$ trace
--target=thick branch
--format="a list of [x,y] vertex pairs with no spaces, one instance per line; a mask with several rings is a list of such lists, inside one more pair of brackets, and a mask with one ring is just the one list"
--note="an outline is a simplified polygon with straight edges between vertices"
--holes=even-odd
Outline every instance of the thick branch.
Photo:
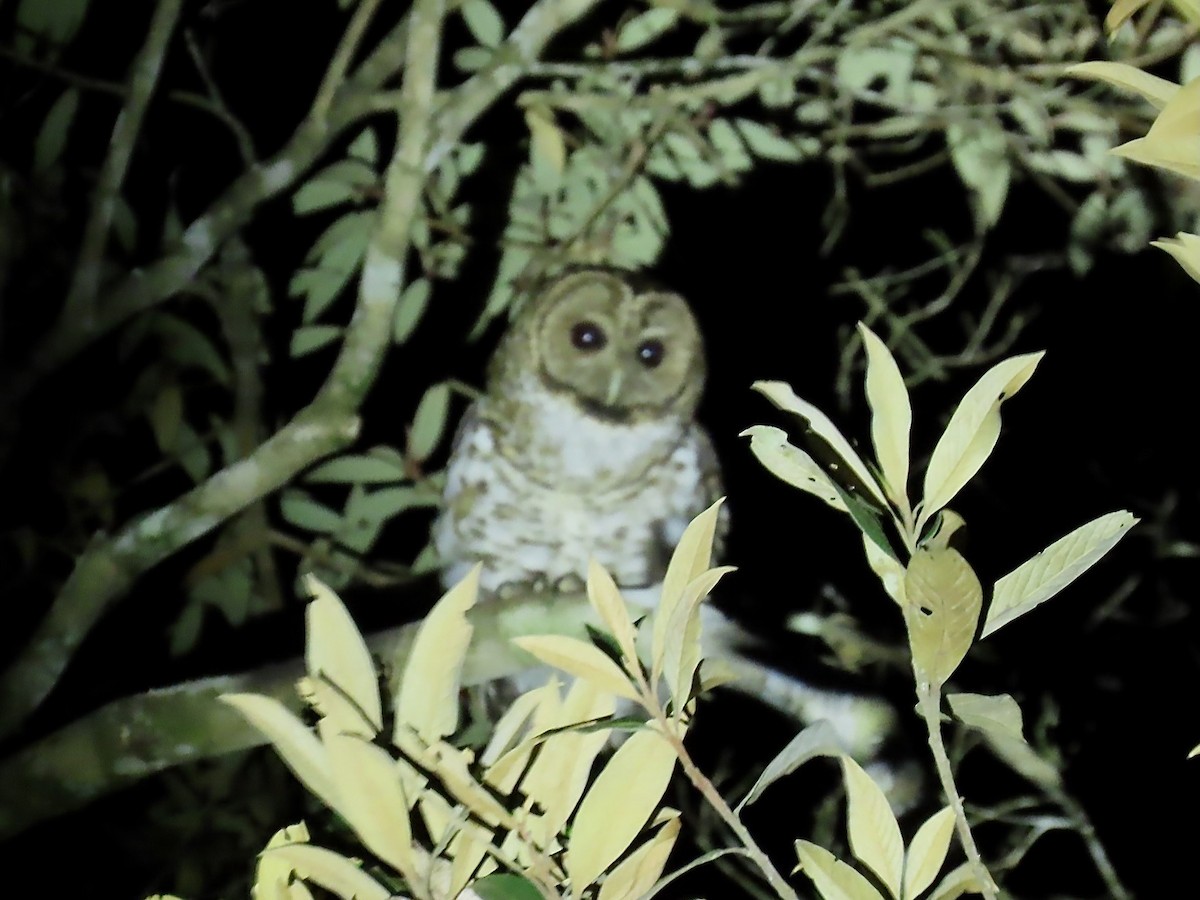
[[89,322],[94,315],[103,257],[116,205],[144,114],[158,82],[164,56],[182,7],[183,0],[159,0],[146,41],[135,59],[130,73],[128,94],[114,125],[108,152],[96,188],[84,233],[79,256],[63,311],[66,320],[82,319]]

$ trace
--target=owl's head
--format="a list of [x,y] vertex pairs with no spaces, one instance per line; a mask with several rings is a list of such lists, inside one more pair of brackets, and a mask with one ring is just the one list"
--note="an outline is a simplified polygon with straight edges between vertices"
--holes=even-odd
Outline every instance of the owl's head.
[[700,399],[706,371],[701,335],[690,308],[680,295],[645,283],[627,273],[589,268],[563,274],[535,295],[522,307],[497,351],[489,376],[489,387],[494,397],[512,386],[514,378],[532,373],[550,391],[568,394],[592,414],[623,421],[673,414],[690,419]]

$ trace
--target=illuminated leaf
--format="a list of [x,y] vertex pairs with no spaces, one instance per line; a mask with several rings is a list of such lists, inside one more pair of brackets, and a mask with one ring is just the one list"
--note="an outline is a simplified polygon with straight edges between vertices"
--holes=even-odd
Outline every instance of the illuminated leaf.
[[996,582],[982,633],[985,637],[1057,594],[1105,555],[1138,520],[1126,510],[1104,515],[1072,531]]
[[999,123],[974,121],[968,124],[951,123],[945,131],[952,162],[963,184],[971,193],[977,229],[983,231],[992,228],[998,221],[1007,196],[1012,167],[1008,154],[1006,133]]
[[882,790],[861,767],[848,756],[843,756],[841,760],[848,804],[848,830],[850,846],[855,856],[875,873],[895,898],[900,898],[904,858],[904,846],[898,823]]
[[332,164],[319,172],[302,185],[293,196],[293,209],[296,214],[301,215],[320,210],[361,197],[365,189],[377,183],[377,174],[371,166],[358,159],[347,159]]
[[904,585],[906,569],[894,556],[887,553],[872,539],[864,533],[863,540],[865,553],[869,566],[879,578],[886,593],[903,608],[906,604]]
[[982,589],[977,577],[965,559],[953,548],[935,550],[918,549],[910,561],[905,578],[906,607],[905,614],[915,668],[934,686],[943,684],[961,663],[972,643],[982,605]]
[[545,663],[580,678],[586,679],[601,689],[631,700],[637,700],[639,695],[630,683],[624,671],[603,652],[593,645],[580,639],[559,635],[531,635],[513,638],[513,643]]
[[466,619],[466,613],[475,603],[478,593],[480,568],[477,564],[463,579],[443,596],[423,620],[409,654],[396,702],[396,732],[411,728],[426,742],[454,733],[457,727],[459,707],[458,697],[462,666],[473,629]]
[[362,636],[345,606],[333,591],[311,574],[304,575],[305,588],[313,598],[306,608],[307,633],[306,668],[312,677],[323,675],[357,705],[376,732],[382,727],[382,706],[378,689],[376,669]]
[[619,30],[616,41],[617,52],[628,52],[639,48],[651,42],[675,25],[679,17],[678,11],[664,7],[658,7],[634,16],[625,22]]
[[431,283],[426,277],[415,280],[405,288],[398,303],[393,324],[393,341],[398,344],[403,344],[411,335],[418,325],[426,310],[431,294]]
[[865,382],[867,399],[872,412],[872,439],[877,459],[885,480],[885,488],[890,498],[901,511],[908,511],[907,485],[909,468],[909,446],[912,415],[908,392],[898,366],[885,344],[861,321],[858,326],[867,353],[867,368]]
[[418,876],[418,862],[413,848],[408,802],[402,789],[395,760],[382,749],[358,737],[342,734],[331,734],[326,742],[331,774],[340,800],[339,812],[344,816],[369,850],[402,873],[409,883],[416,883]]
[[944,863],[955,828],[954,810],[948,806],[934,814],[921,825],[911,843],[906,856],[903,898],[907,900],[918,896],[931,885]]
[[588,567],[587,592],[591,605],[595,608],[607,630],[613,635],[627,665],[632,671],[636,671],[638,656],[636,646],[636,631],[624,601],[611,575],[595,559],[590,559]]
[[961,864],[945,876],[927,900],[953,900],[967,893],[982,894],[983,889],[972,865],[969,861]]
[[1082,78],[1099,80],[1120,88],[1135,92],[1161,111],[1180,89],[1180,85],[1149,73],[1139,68],[1123,63],[1103,61],[1090,61],[1069,66],[1064,74]]
[[964,396],[933,451],[924,480],[924,495],[917,528],[918,534],[930,518],[951,500],[978,471],[991,453],[998,439],[1001,425],[1000,406],[1028,381],[1044,354],[1040,352],[1018,356],[1002,361],[986,372]]
[[307,844],[291,844],[263,851],[263,857],[270,856],[289,864],[298,876],[319,885],[336,894],[344,900],[388,900],[392,893],[365,872],[353,861],[335,852]]
[[1200,235],[1191,234],[1186,232],[1178,232],[1175,238],[1163,238],[1151,242],[1152,246],[1163,250],[1172,256],[1184,269],[1193,280],[1200,282]]
[[884,494],[862,459],[829,418],[813,405],[795,395],[790,386],[782,382],[758,381],[752,387],[768,398],[774,405],[803,419],[812,433],[828,446],[881,507],[887,507]]
[[738,812],[758,799],[771,784],[794,771],[809,760],[817,756],[842,757],[846,751],[833,726],[827,720],[818,720],[807,726],[790,741],[767,765],[751,789],[737,807]]
[[678,603],[673,606],[667,624],[667,634],[662,661],[662,669],[671,697],[676,718],[682,714],[689,698],[696,670],[700,663],[702,651],[701,642],[701,620],[699,606],[724,574],[733,571],[733,567],[717,567],[701,573],[688,585]]
[[363,161],[370,167],[375,168],[379,163],[378,143],[373,128],[367,127],[353,141],[347,151],[349,157]]
[[393,482],[407,479],[402,460],[385,459],[378,456],[358,454],[346,454],[316,467],[305,475],[305,481],[321,483],[357,483],[368,484]]
[[244,693],[221,695],[220,700],[237,709],[250,723],[270,740],[284,762],[308,789],[332,809],[337,809],[337,796],[328,772],[328,762],[325,750],[318,738],[294,715],[277,700],[263,695]]
[[1116,30],[1131,17],[1141,9],[1149,4],[1152,0],[1114,0],[1114,1],[1105,18],[1104,24],[1105,28],[1110,34]]
[[572,894],[578,895],[626,850],[657,807],[670,779],[676,760],[675,750],[662,735],[650,728],[635,733],[619,747],[600,773],[581,803],[573,821],[570,843],[565,855],[565,867],[570,877]]
[[865,877],[820,846],[804,840],[796,840],[795,846],[800,868],[811,879],[824,900],[883,900],[882,896]]
[[751,437],[751,450],[767,470],[783,481],[817,497],[836,510],[847,512],[847,508],[829,477],[809,454],[788,442],[786,432],[776,427],[756,425],[747,429],[739,435]]
[[947,695],[947,701],[955,716],[965,724],[981,731],[1009,736],[1023,740],[1023,727],[1021,710],[1015,700],[1007,694],[993,696],[970,693],[953,693]]
[[551,180],[544,183],[553,184],[562,175],[566,166],[566,145],[564,135],[554,120],[553,114],[550,110],[540,106],[526,108],[525,119],[531,138],[531,160],[536,169],[549,169],[547,173],[539,171],[539,177],[549,173]]
[[503,20],[493,4],[484,0],[463,0],[460,11],[467,26],[473,37],[482,45],[495,48],[503,39],[505,27]]
[[344,329],[340,326],[328,325],[306,325],[298,328],[293,332],[289,347],[289,355],[294,359],[311,353],[336,341],[341,335]]
[[664,810],[672,815],[655,835],[630,854],[607,875],[599,891],[598,900],[622,900],[641,897],[651,888],[661,875],[680,831],[680,823],[677,812]]
[[759,122],[749,119],[739,118],[734,120],[737,131],[750,149],[757,155],[766,159],[785,162],[797,161],[803,157],[803,153],[794,141],[779,134],[771,128]]

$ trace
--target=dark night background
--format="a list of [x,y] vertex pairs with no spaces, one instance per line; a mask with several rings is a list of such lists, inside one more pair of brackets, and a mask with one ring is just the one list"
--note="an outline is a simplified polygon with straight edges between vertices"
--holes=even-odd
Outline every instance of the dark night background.
[[[1129,509],[1143,521],[1111,554],[1061,595],[977,646],[953,681],[957,690],[1012,694],[1024,709],[1027,735],[1050,702],[1059,712],[1048,736],[1064,757],[1066,788],[1085,806],[1122,879],[1138,897],[1178,896],[1192,877],[1200,762],[1184,759],[1200,738],[1200,633],[1193,608],[1199,564],[1170,546],[1200,540],[1193,412],[1200,291],[1165,254],[1150,248],[1132,256],[1101,254],[1083,279],[1059,268],[1028,275],[1009,305],[1033,317],[1011,352],[1048,351],[1033,379],[1004,410],[1004,433],[981,475],[952,503],[968,522],[967,556],[986,585],[1077,525],[1113,509]],[[702,323],[710,358],[710,380],[701,413],[723,460],[734,523],[727,561],[739,567],[718,599],[766,637],[769,658],[818,682],[883,693],[895,699],[906,727],[896,753],[923,750],[904,672],[855,678],[820,664],[815,640],[780,636],[787,612],[831,609],[822,587],[832,584],[868,634],[902,642],[902,622],[864,563],[859,537],[848,519],[776,481],[757,464],[738,432],[752,424],[789,424],[748,386],[756,379],[782,379],[863,443],[870,431],[860,387],[850,409],[840,409],[834,387],[845,329],[865,313],[861,300],[828,292],[848,264],[868,273],[911,266],[930,254],[921,229],[935,225],[962,242],[972,233],[962,188],[949,166],[890,188],[867,190],[851,178],[850,226],[831,254],[821,255],[823,212],[833,190],[829,167],[819,162],[793,166],[761,164],[740,185],[699,191],[662,184],[673,231],[655,274],[691,300]],[[297,654],[304,643],[301,605],[238,632],[211,614],[195,653],[173,660],[165,649],[181,575],[200,551],[190,548],[147,574],[95,631],[30,731],[43,733],[109,699],[186,678],[241,669]],[[490,144],[486,167],[465,184],[461,195],[474,204],[477,241],[459,281],[441,284],[413,342],[392,351],[365,407],[361,446],[403,443],[405,419],[428,383],[449,376],[478,384],[498,326],[473,343],[464,338],[491,284],[497,256],[485,238],[503,228],[508,180],[527,153],[521,114],[502,102],[470,135]],[[95,346],[31,395],[4,433],[20,435],[0,474],[0,529],[31,523],[51,531],[63,513],[54,487],[65,446],[129,480],[158,460],[148,429],[119,428],[96,414],[115,404],[136,372],[111,339]],[[222,851],[204,838],[203,824],[235,812],[211,808],[176,847],[147,813],[186,795],[177,774],[155,778],[0,845],[7,872],[16,873],[38,858],[58,883],[47,895],[129,897],[168,888],[182,857]],[[201,3],[184,18],[211,55],[214,77],[264,155],[278,147],[304,113],[342,19],[333,3],[243,0],[210,19]],[[148,255],[169,194],[187,222],[239,171],[231,140],[200,113],[159,99],[153,104],[132,162],[129,190]],[[0,363],[7,370],[53,317],[80,230],[80,214],[117,106],[115,98],[85,91],[73,137],[53,237],[37,235],[38,265],[57,260],[61,268],[24,274],[24,292],[4,295]],[[281,421],[307,401],[328,370],[332,350],[291,362],[285,349],[300,308],[285,298],[286,282],[324,221],[293,218],[287,196],[264,205],[244,236],[270,279],[277,307],[267,322],[274,349],[267,376],[268,421]],[[756,771],[787,740],[791,725],[728,697],[703,708],[694,738],[699,759],[743,775]],[[1063,831],[1043,838],[1005,885],[1016,897],[1095,897],[1104,893],[1076,834]],[[130,0],[118,11],[98,5],[62,64],[97,78],[121,81],[153,4]],[[1015,181],[979,273],[1007,255],[1061,250],[1070,218],[1029,182]],[[817,760],[777,787],[747,821],[783,864],[837,769]],[[0,57],[0,161],[18,168],[59,82]],[[0,650],[17,646],[67,570],[64,558],[42,583],[3,570],[13,559],[0,557],[4,615]],[[962,369],[914,392],[914,458],[928,453],[954,405],[983,369]],[[249,756],[236,775],[271,787],[273,824],[259,823],[261,839],[305,812],[304,799],[264,750]],[[437,593],[422,583],[400,602],[388,592],[352,587],[345,595],[367,630],[404,621]],[[990,802],[1032,789],[977,750],[966,758],[959,785],[968,801]],[[950,312],[923,327],[922,337],[947,353],[962,345],[956,310],[980,309],[987,285],[977,273]],[[188,482],[177,472],[137,481],[117,502],[121,516],[173,498]],[[376,543],[374,558],[410,558],[428,518],[411,517]],[[193,71],[179,49],[169,55],[162,83],[198,89]],[[726,897],[702,871],[684,890]],[[1103,616],[1096,614],[1124,584],[1129,593]],[[13,14],[0,5],[0,44]]]

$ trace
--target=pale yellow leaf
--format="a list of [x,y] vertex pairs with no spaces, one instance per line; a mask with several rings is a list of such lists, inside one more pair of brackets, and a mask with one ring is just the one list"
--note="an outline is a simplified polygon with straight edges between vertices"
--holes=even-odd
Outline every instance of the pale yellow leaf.
[[617,749],[582,800],[573,822],[570,843],[565,855],[565,867],[570,877],[572,893],[577,896],[626,850],[644,826],[661,800],[676,762],[676,755],[670,743],[658,732],[648,728],[635,733]]
[[640,897],[654,885],[661,875],[680,830],[680,823],[677,812],[671,811],[673,815],[658,831],[655,835],[645,842],[610,872],[601,886],[597,900],[623,900]]
[[988,746],[996,756],[1012,769],[1035,784],[1044,787],[1057,787],[1061,785],[1062,779],[1061,773],[1049,762],[1041,757],[1025,740],[990,731],[982,732]]
[[[293,868],[282,860],[264,857],[260,854],[257,861],[255,883],[250,893],[254,900],[274,900],[280,890],[285,890]],[[310,836],[305,823],[301,822],[294,825],[284,827],[275,833],[269,840],[265,848],[269,849],[287,844],[310,842]]]
[[853,758],[844,755],[841,759],[848,804],[848,828],[850,847],[856,858],[872,870],[895,898],[900,898],[904,859],[904,846],[898,823],[882,790]]
[[919,549],[910,560],[905,579],[906,606],[904,610],[915,668],[933,685],[942,685],[961,663],[973,641],[982,605],[982,587],[968,562],[953,547],[935,550]]
[[686,587],[682,597],[672,610],[667,629],[667,639],[663,649],[662,669],[673,703],[675,717],[681,715],[690,694],[695,673],[702,656],[700,604],[724,574],[734,569],[727,566],[714,568],[700,574]]
[[1181,85],[1148,73],[1136,67],[1123,63],[1103,61],[1090,61],[1072,65],[1065,70],[1065,74],[1077,77],[1102,81],[1119,88],[1129,90],[1141,96],[1158,109],[1163,109],[1179,90]]
[[800,867],[813,882],[823,900],[883,900],[882,896],[865,877],[820,846],[804,840],[796,840],[795,847]]
[[674,609],[682,602],[686,588],[699,575],[709,569],[713,542],[722,498],[698,515],[689,523],[673,553],[663,580],[660,603],[655,617],[652,645],[652,681],[656,682],[661,674],[666,645],[672,636],[668,634]]
[[358,705],[339,689],[322,677],[315,678],[306,676],[299,680],[297,687],[300,695],[319,715],[336,723],[338,731],[372,738],[377,732],[377,727],[367,719]]
[[1104,515],[1072,531],[996,582],[994,586],[992,602],[981,634],[985,637],[1055,595],[1093,565],[1111,549],[1138,520],[1126,510]]
[[376,733],[382,726],[382,709],[375,666],[359,631],[348,611],[334,592],[310,573],[304,576],[305,587],[313,598],[306,608],[307,639],[306,654],[307,671],[314,679],[322,676],[344,693],[361,711]]
[[1038,352],[1014,357],[1000,362],[982,376],[966,394],[952,416],[931,457],[925,476],[921,512],[917,525],[918,534],[932,516],[950,501],[978,471],[992,451],[998,438],[1001,424],[1000,407],[1003,402],[1017,392],[1031,376],[1044,353]]
[[858,454],[829,418],[815,406],[798,397],[787,383],[772,381],[754,382],[753,388],[761,393],[780,409],[795,414],[806,421],[810,430],[836,453],[872,496],[880,507],[886,507],[886,501],[882,490],[876,480]]
[[1105,30],[1111,34],[1115,31],[1131,17],[1152,1],[1150,0],[1114,0],[1112,5],[1104,20]]
[[981,731],[1007,735],[1023,741],[1023,717],[1019,706],[1011,696],[1003,694],[993,696],[973,693],[953,693],[947,695],[947,701],[954,715],[967,725]]
[[263,857],[272,856],[288,864],[299,877],[317,884],[346,900],[389,900],[391,892],[365,872],[353,861],[335,852],[307,844],[291,844],[263,851]]
[[326,751],[320,741],[307,726],[278,701],[270,697],[249,693],[221,695],[220,700],[237,709],[249,722],[269,739],[285,763],[309,790],[331,808],[337,809],[337,797],[329,772]]
[[625,672],[602,651],[590,643],[576,638],[559,635],[531,635],[513,638],[513,643],[543,662],[577,677],[587,679],[599,688],[624,698],[636,701],[639,696]]
[[473,630],[465,614],[475,603],[478,593],[480,565],[476,565],[462,580],[445,594],[427,615],[421,625],[410,652],[396,701],[396,731],[411,727],[426,742],[451,734],[458,726],[458,697],[462,666]]
[[866,396],[872,413],[871,433],[877,460],[884,477],[886,493],[900,511],[909,511],[907,488],[910,459],[910,438],[912,415],[908,392],[898,366],[886,345],[863,323],[859,321],[858,326],[867,355],[867,367],[865,383]]
[[751,450],[765,468],[782,481],[817,497],[836,510],[847,513],[845,504],[829,477],[808,453],[788,442],[786,432],[776,427],[756,425],[747,429],[739,435],[751,437]]
[[566,166],[566,143],[562,132],[555,122],[552,111],[542,106],[536,106],[525,109],[525,120],[530,132],[531,140],[531,153],[549,166],[553,172],[561,175]]
[[905,567],[896,559],[883,551],[873,539],[864,533],[863,538],[865,554],[870,567],[880,580],[885,591],[894,601],[902,607],[907,603],[904,592]]
[[356,736],[331,733],[325,742],[333,780],[340,799],[339,810],[369,850],[403,874],[410,883],[416,879],[418,871],[413,847],[408,802],[401,787],[399,773],[394,759],[382,749]]
[[1193,758],[1199,754],[1200,754],[1200,745],[1198,745],[1189,752],[1187,758]]
[[983,894],[983,888],[970,862],[964,862],[947,874],[927,900],[954,900],[966,893]]
[[611,575],[594,559],[589,559],[587,589],[589,600],[599,615],[604,626],[615,639],[627,666],[635,667],[630,671],[636,671],[637,662],[636,631],[627,607]]
[[1183,232],[1178,232],[1175,238],[1164,238],[1151,242],[1151,245],[1168,253],[1179,263],[1193,280],[1200,282],[1200,235]]
[[450,886],[445,896],[465,900],[472,895],[461,893],[468,883],[472,880],[491,847],[493,836],[491,832],[473,822],[467,821],[453,838],[448,849],[453,859],[450,875]]
[[934,814],[921,825],[910,844],[905,861],[904,900],[914,900],[932,884],[944,863],[955,828],[955,819],[953,809],[948,806]]

